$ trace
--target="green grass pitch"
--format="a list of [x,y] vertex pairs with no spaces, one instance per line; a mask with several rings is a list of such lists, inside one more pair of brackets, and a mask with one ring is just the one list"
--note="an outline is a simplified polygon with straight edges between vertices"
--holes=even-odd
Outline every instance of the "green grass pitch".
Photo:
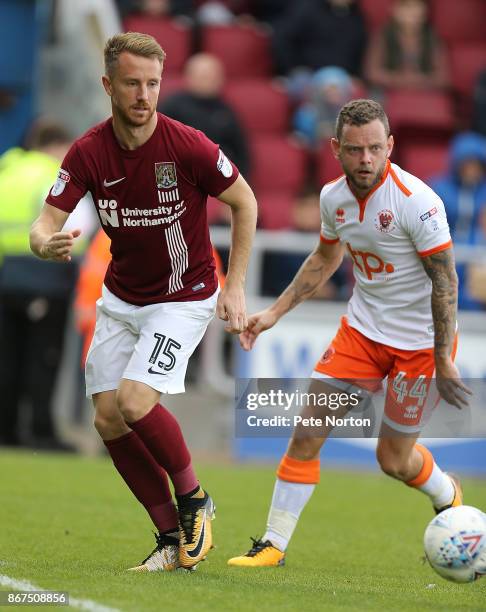
[[[249,536],[262,535],[274,480],[274,468],[225,465],[198,465],[198,476],[217,502],[217,518],[213,524],[216,548],[194,573],[128,574],[125,568],[143,559],[153,546],[150,521],[106,459],[92,459],[28,453],[0,453],[0,574],[28,581],[45,589],[68,591],[72,597],[91,600],[127,612],[198,610],[224,611],[297,610],[392,610],[429,611],[486,610],[486,578],[470,585],[454,585],[443,580],[422,562],[422,534],[432,514],[426,497],[376,473],[323,470],[321,482],[300,520],[284,568],[249,570],[226,567],[226,559],[249,549]],[[486,509],[486,480],[464,480],[466,503]]]

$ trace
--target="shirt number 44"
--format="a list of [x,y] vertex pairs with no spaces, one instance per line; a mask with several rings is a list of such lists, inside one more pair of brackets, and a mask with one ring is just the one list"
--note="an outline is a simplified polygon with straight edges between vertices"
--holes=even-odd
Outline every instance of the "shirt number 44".
[[417,400],[417,406],[422,407],[428,395],[428,386],[425,375],[419,375],[417,378],[406,380],[406,372],[400,371],[393,380],[393,390],[396,395],[396,401],[399,403],[404,403],[407,398],[411,398],[412,400]]

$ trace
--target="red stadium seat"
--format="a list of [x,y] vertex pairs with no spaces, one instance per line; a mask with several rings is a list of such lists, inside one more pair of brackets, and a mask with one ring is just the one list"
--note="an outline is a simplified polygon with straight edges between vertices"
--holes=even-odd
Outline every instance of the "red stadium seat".
[[486,2],[483,0],[432,0],[432,11],[431,9],[432,20],[439,35],[444,39],[446,43],[484,41],[486,37]]
[[405,170],[425,181],[443,172],[447,169],[449,152],[449,148],[448,144],[430,143],[423,143],[411,144],[402,143],[399,149],[400,165]]
[[384,106],[389,118],[392,132],[396,132],[401,129],[416,128],[432,131],[452,132],[454,125],[454,113],[452,101],[448,94],[436,91],[410,90],[394,90],[387,93]]
[[391,4],[390,0],[359,0],[360,7],[369,29],[374,30],[381,28],[390,17],[390,8]]
[[178,20],[161,18],[147,17],[140,15],[133,15],[127,17],[124,21],[124,27],[125,31],[132,31],[145,33],[153,36],[168,55],[164,64],[164,73],[180,72],[192,51],[192,37],[191,28]]
[[225,89],[225,98],[240,117],[243,125],[249,131],[257,134],[272,133],[285,133],[288,128],[290,110],[288,97],[284,89],[267,80],[261,79],[230,81]]
[[237,25],[233,26],[206,26],[202,32],[202,51],[216,55],[224,63],[227,79],[254,78],[262,78],[271,76],[271,62],[269,36],[264,29],[248,25]]
[[287,192],[283,191],[262,192],[258,197],[259,213],[259,228],[270,230],[292,229],[292,220],[291,213],[292,207],[295,197]]
[[252,158],[252,184],[258,198],[261,193],[275,191],[288,193],[294,196],[301,188],[306,176],[306,152],[300,145],[289,138],[284,136],[263,136],[254,138],[251,144]]
[[486,68],[486,42],[482,43],[455,43],[450,50],[450,64],[453,86],[460,94],[468,96],[472,93],[474,86],[481,71]]
[[326,140],[321,146],[316,157],[316,177],[321,187],[326,183],[342,175],[343,172],[339,162],[334,156],[331,147],[330,141]]

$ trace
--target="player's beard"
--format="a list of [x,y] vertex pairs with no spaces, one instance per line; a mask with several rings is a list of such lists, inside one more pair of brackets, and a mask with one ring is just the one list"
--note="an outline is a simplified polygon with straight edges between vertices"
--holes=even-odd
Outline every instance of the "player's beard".
[[[383,175],[385,171],[386,165],[387,160],[385,159],[382,165],[371,180],[361,181],[356,176],[353,172],[350,171],[343,165],[343,170],[348,180],[352,186],[361,191],[373,189],[381,180]],[[361,169],[357,168],[354,172],[356,172]]]
[[[114,105],[114,110],[123,124],[127,127],[132,128],[138,128],[148,124],[152,118],[157,108],[150,108],[150,106],[146,105],[142,107],[149,111],[145,118],[137,120],[128,112],[130,111],[125,109],[118,105]],[[132,105],[130,108],[136,105]]]

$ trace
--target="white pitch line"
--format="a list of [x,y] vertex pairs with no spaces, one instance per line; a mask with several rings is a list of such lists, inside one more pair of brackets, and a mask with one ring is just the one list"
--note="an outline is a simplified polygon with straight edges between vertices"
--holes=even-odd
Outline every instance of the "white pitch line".
[[[108,607],[91,600],[85,599],[79,599],[69,596],[69,606],[72,607],[89,612],[121,612],[117,609]],[[36,591],[45,592],[49,590],[37,586],[25,580],[18,580],[5,575],[0,575],[0,586],[10,587],[14,590],[31,592]]]

